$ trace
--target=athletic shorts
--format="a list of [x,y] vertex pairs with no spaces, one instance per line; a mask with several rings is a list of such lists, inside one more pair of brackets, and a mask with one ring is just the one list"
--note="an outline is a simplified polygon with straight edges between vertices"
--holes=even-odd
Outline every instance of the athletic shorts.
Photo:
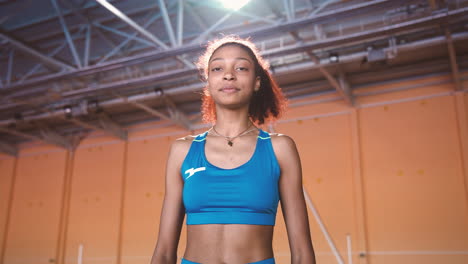
[[[250,264],[275,264],[275,262],[274,258],[271,258],[267,259],[255,262],[247,263]],[[187,260],[183,258],[182,257],[182,261],[181,264],[202,264],[200,263],[199,263]]]

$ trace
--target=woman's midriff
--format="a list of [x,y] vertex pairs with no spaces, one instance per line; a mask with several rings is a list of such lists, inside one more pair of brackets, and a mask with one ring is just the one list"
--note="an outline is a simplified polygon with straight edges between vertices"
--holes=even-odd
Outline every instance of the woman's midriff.
[[273,233],[273,226],[263,225],[222,224],[210,224],[208,225],[187,225],[187,243],[184,258],[194,262],[210,264],[211,263],[246,263],[258,261],[273,257],[272,243]]

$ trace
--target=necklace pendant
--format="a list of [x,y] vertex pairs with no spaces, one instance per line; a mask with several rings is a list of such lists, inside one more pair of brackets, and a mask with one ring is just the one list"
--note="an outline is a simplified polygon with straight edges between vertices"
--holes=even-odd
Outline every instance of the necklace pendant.
[[228,143],[228,144],[231,148],[233,146],[233,142],[229,140]]

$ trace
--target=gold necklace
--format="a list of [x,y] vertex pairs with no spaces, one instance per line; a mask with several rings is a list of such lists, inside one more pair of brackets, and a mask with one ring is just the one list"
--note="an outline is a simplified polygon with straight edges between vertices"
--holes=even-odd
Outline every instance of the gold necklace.
[[249,127],[245,130],[237,135],[238,136],[230,137],[222,135],[216,131],[216,130],[213,125],[208,131],[209,133],[212,129],[217,136],[223,137],[227,140],[227,144],[231,147],[233,146],[233,140],[236,138],[246,134],[257,129],[257,127],[253,127],[255,128],[249,130],[249,129],[253,124],[251,123]]

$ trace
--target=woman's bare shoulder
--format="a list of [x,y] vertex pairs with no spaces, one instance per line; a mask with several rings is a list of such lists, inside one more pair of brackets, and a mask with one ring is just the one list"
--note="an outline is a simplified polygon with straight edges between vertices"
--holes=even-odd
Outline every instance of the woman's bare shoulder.
[[292,157],[297,155],[297,148],[295,142],[292,137],[289,136],[284,134],[278,133],[270,133],[270,136],[274,152],[279,161],[281,162],[286,160],[287,161]]
[[278,147],[285,147],[283,146],[291,147],[295,146],[295,143],[293,139],[289,136],[285,134],[277,133],[269,133],[273,146],[278,145]]
[[175,139],[172,143],[171,148],[172,151],[180,152],[185,150],[188,151],[192,142],[197,136],[198,135],[188,135],[183,137]]

